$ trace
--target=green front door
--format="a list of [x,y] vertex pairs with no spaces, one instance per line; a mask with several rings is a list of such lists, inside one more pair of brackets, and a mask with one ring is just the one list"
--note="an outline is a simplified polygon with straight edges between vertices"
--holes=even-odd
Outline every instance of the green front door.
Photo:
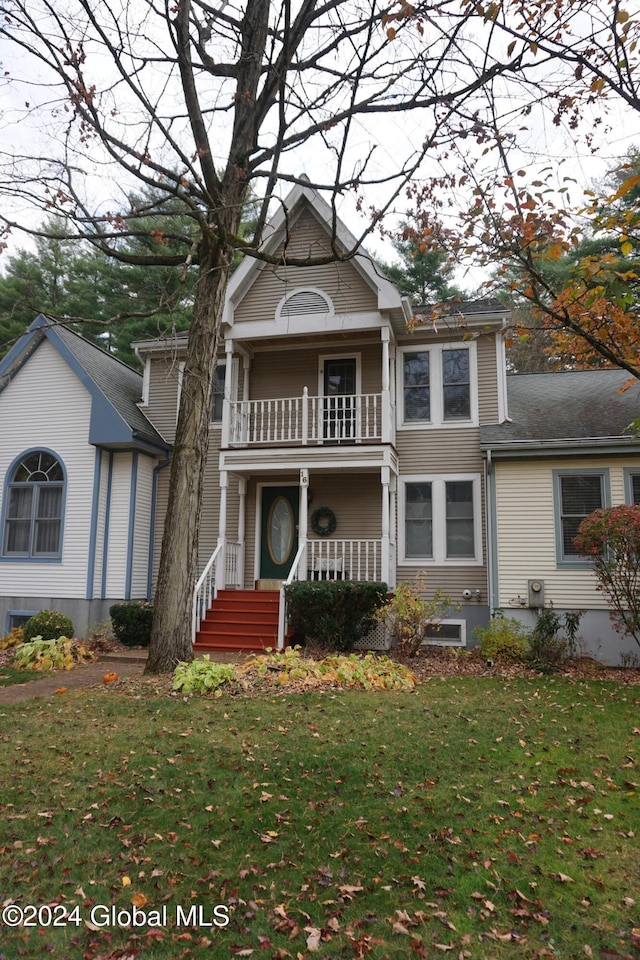
[[289,573],[298,548],[299,486],[289,487],[263,487],[262,494],[261,546],[260,563],[260,579],[285,580]]

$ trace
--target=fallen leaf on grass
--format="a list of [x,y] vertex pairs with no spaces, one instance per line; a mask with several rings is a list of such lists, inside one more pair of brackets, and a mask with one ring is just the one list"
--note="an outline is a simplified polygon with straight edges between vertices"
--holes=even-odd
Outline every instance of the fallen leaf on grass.
[[311,927],[305,927],[304,929],[309,935],[306,942],[307,948],[312,953],[320,949],[321,931],[319,928]]

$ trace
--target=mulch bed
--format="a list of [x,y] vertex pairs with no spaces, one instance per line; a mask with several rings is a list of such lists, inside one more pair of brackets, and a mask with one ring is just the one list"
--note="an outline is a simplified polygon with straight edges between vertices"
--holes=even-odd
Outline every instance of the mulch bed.
[[[404,661],[419,680],[461,676],[495,676],[509,678],[532,678],[539,677],[542,671],[534,669],[522,662],[502,663],[491,666],[474,650],[456,650],[452,648],[440,648],[432,647],[420,650],[416,656],[408,660]],[[626,669],[609,667],[588,657],[581,657],[566,661],[548,673],[552,675],[576,679],[609,680],[626,684],[640,684],[640,669]]]

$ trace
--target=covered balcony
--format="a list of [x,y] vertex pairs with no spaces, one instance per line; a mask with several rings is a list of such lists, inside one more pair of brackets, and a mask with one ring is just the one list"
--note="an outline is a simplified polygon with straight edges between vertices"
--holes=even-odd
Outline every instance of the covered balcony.
[[277,445],[342,444],[391,442],[391,421],[388,392],[324,396],[311,396],[305,386],[301,396],[295,397],[238,401],[230,403],[230,421],[228,443],[229,447],[243,447]]

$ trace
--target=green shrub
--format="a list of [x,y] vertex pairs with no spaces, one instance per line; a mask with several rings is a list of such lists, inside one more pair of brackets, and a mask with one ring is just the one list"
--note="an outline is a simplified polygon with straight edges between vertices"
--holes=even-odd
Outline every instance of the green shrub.
[[437,589],[432,600],[424,599],[425,583],[423,578],[419,577],[412,581],[405,581],[398,584],[384,606],[376,611],[375,620],[383,624],[392,632],[398,654],[402,657],[413,657],[418,651],[427,633],[428,628],[438,624],[447,616],[452,604],[450,597],[444,595],[441,589]]
[[56,639],[45,639],[41,637],[36,637],[29,641],[17,646],[12,666],[17,668],[42,671],[71,670],[76,664],[86,662],[94,659],[94,655],[80,644],[71,642],[68,638],[62,636]]
[[70,618],[57,611],[43,610],[33,616],[24,624],[23,631],[24,641],[28,642],[37,637],[47,640],[53,640],[59,637],[73,637],[74,631],[74,625]]
[[295,634],[313,643],[323,645],[334,651],[349,651],[367,635],[373,625],[375,612],[384,602],[387,595],[387,585],[380,582],[338,581],[295,581],[285,587],[289,624]]
[[[582,615],[582,611],[568,612],[562,617],[550,607],[539,611],[537,621],[529,640],[529,658],[542,669],[553,668],[569,655],[575,657],[577,650],[577,630]],[[565,632],[566,636],[559,635],[561,630]]]
[[473,632],[474,637],[478,642],[478,649],[484,659],[498,662],[503,661],[521,661],[527,659],[529,643],[529,632],[521,622],[514,618],[507,617],[501,612],[496,612],[485,627],[476,627]]
[[211,662],[207,654],[202,659],[194,660],[188,663],[179,661],[174,672],[173,690],[189,693],[207,693],[214,692],[218,697],[221,692],[219,688],[225,684],[233,681],[235,677],[234,665],[228,664]]
[[149,645],[151,634],[153,611],[153,605],[146,601],[134,601],[112,605],[109,611],[112,621],[114,637],[126,647],[140,646],[145,647]]

